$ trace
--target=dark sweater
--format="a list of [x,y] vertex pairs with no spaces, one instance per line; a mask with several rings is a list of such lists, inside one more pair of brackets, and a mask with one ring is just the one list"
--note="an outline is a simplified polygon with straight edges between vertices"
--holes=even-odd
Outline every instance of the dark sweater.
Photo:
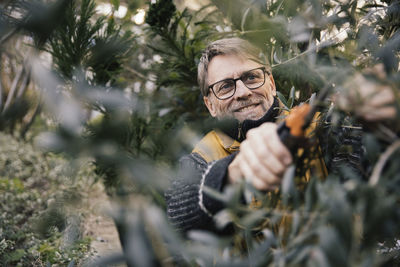
[[[222,232],[216,228],[212,218],[216,213],[224,208],[223,203],[207,195],[203,190],[205,186],[218,191],[222,192],[226,182],[227,170],[229,165],[235,157],[235,153],[221,159],[209,163],[197,153],[192,153],[181,158],[178,175],[169,188],[165,193],[167,208],[167,215],[172,225],[177,229],[184,232],[195,229],[209,230],[215,232]],[[351,144],[356,149],[350,154],[343,153],[338,149],[329,160],[331,164],[327,165],[329,171],[340,162],[346,161],[352,169],[358,169],[360,165],[361,143],[360,133],[353,136],[345,134],[339,146]],[[276,108],[279,105],[276,99],[274,104],[263,118],[257,121],[246,121],[241,125],[237,125],[229,130],[224,130],[229,136],[234,137],[239,141],[245,138],[247,131],[260,125],[265,122],[274,122],[279,112]],[[347,134],[347,129],[340,129],[339,132],[343,131]],[[339,134],[335,131],[329,134]],[[240,134],[238,129],[242,129]],[[322,146],[324,151],[326,146]],[[241,137],[238,140],[237,136]]]
[[192,153],[180,159],[180,170],[177,177],[165,194],[167,205],[167,214],[170,221],[175,228],[184,232],[193,229],[202,229],[216,231],[212,218],[212,216],[224,207],[222,203],[217,200],[210,197],[202,191],[205,185],[221,192],[225,184],[227,168],[234,157],[234,154],[209,164],[197,153]]
[[[203,192],[204,187],[208,187],[221,192],[226,184],[226,180],[227,168],[234,158],[236,153],[230,155],[224,158],[209,163],[197,153],[192,153],[181,158],[179,163],[179,171],[177,177],[165,193],[167,208],[167,215],[170,221],[175,228],[185,232],[192,229],[203,229],[207,230],[218,231],[213,223],[212,216],[224,208],[224,205],[219,201],[209,196]],[[220,128],[224,133],[240,142],[244,139],[248,131],[253,128],[260,126],[263,122],[274,122],[279,113],[279,101],[275,98],[273,104],[266,114],[260,120],[246,120],[240,124],[236,121],[222,123],[223,128]]]

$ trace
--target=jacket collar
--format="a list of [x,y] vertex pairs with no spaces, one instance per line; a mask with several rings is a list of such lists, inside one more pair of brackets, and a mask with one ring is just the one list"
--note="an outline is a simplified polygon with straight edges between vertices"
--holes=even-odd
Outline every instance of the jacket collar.
[[236,141],[241,142],[245,139],[247,133],[250,129],[258,127],[262,124],[266,122],[275,122],[280,113],[279,104],[279,100],[274,96],[274,101],[272,105],[263,117],[257,120],[245,120],[242,122],[237,121],[239,120],[233,119],[223,122],[218,129]]

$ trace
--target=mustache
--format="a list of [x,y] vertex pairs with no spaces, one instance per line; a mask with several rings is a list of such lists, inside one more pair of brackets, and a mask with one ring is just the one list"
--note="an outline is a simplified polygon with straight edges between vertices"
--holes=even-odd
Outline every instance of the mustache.
[[228,111],[230,112],[234,112],[244,107],[252,105],[259,104],[262,102],[262,99],[256,98],[258,99],[254,99],[254,98],[252,99],[246,99],[234,102],[229,108]]

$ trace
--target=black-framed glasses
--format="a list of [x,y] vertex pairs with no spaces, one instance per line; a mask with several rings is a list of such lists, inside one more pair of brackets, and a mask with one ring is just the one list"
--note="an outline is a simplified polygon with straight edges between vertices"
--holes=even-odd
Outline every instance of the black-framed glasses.
[[265,81],[265,75],[266,71],[265,67],[260,67],[244,72],[239,78],[233,79],[234,78],[226,79],[222,80],[212,84],[208,87],[214,94],[219,100],[225,100],[231,97],[235,94],[236,90],[236,81],[241,80],[246,87],[251,90],[256,89],[264,85]]

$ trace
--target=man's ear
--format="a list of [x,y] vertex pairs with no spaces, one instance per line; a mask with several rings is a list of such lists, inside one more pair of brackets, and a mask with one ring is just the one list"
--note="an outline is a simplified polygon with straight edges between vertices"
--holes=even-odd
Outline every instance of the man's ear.
[[276,88],[274,79],[272,75],[273,74],[269,74],[268,76],[270,80],[271,84],[271,90],[274,96],[276,96]]
[[203,99],[204,102],[212,117],[216,117],[216,110],[214,105],[211,99],[210,99],[206,96],[204,96]]

